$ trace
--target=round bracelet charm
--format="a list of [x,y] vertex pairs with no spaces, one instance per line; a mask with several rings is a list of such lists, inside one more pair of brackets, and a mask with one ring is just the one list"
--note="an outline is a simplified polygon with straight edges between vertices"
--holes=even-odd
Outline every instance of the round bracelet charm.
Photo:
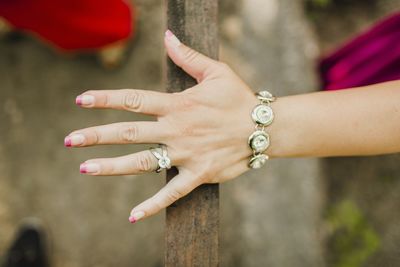
[[274,116],[272,109],[270,106],[262,104],[258,104],[253,110],[252,113],[252,117],[253,121],[259,125],[266,126],[272,123]]
[[260,168],[267,162],[268,158],[268,156],[264,154],[259,154],[254,156],[250,159],[249,166],[254,169],[256,169]]
[[257,130],[251,134],[248,140],[248,143],[250,147],[254,152],[259,153],[260,153],[266,150],[268,147],[270,143],[269,136],[267,133],[261,130]]
[[257,97],[260,101],[265,102],[271,102],[275,101],[276,97],[274,97],[270,92],[263,90],[265,91],[261,91],[257,93]]
[[250,168],[255,169],[261,168],[267,161],[269,158],[269,156],[263,153],[270,145],[270,139],[269,134],[265,132],[264,128],[272,123],[274,119],[274,114],[270,104],[277,99],[270,92],[263,90],[255,94],[260,103],[254,107],[251,113],[252,120],[256,123],[255,129],[248,139],[248,146],[253,150],[253,155],[250,159],[248,165]]

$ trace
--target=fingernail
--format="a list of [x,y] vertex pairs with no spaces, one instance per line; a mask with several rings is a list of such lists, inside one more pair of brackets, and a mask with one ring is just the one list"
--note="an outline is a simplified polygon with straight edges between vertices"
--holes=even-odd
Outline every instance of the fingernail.
[[80,165],[80,173],[84,173],[83,174],[87,173],[92,174],[97,173],[100,171],[100,167],[99,164],[95,163],[84,163]]
[[72,143],[72,141],[70,137],[65,137],[64,142],[65,147],[71,147]]
[[145,213],[142,211],[137,211],[139,212],[132,213],[134,214],[129,217],[129,221],[132,223],[134,223],[141,219],[145,216]]
[[82,134],[74,134],[67,136],[64,141],[64,145],[67,147],[75,146],[83,144],[85,140],[85,136]]
[[93,105],[95,100],[94,96],[90,95],[81,95],[76,98],[76,104],[80,106],[84,106]]
[[165,35],[166,39],[175,47],[178,47],[181,43],[179,39],[169,30],[168,29],[165,33]]

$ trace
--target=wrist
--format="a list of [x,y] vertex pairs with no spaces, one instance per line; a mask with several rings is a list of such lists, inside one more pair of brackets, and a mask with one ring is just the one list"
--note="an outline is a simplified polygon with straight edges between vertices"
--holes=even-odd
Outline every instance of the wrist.
[[268,131],[270,135],[270,145],[268,149],[268,154],[270,158],[278,158],[285,157],[288,153],[287,143],[290,142],[289,135],[290,137],[290,133],[288,133],[286,125],[285,104],[286,100],[285,97],[279,97],[277,101],[270,103],[275,115],[274,118],[274,122],[268,127]]
[[295,96],[287,96],[283,97],[278,97],[278,100],[270,104],[275,114],[273,123],[267,128],[270,135],[270,146],[268,149],[268,154],[270,158],[278,158],[299,157],[307,155],[307,148],[305,144],[307,133],[304,133],[305,125],[306,120],[302,117],[307,115],[300,112],[304,111],[301,106],[302,104],[299,98]]

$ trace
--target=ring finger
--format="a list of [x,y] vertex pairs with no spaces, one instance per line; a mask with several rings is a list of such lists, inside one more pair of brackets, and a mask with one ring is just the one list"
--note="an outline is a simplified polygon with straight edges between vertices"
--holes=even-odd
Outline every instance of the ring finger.
[[[148,150],[147,150],[124,156],[112,158],[106,158],[92,159],[85,162],[80,165],[80,172],[83,173],[93,175],[127,175],[132,174],[132,175],[145,173],[155,171],[158,167],[158,159]],[[167,148],[168,152],[168,156],[171,161],[171,165],[179,165],[180,160],[176,153]]]

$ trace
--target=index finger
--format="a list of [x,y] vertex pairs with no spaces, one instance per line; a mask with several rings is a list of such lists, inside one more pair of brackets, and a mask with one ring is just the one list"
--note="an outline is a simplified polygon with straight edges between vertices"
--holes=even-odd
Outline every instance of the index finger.
[[120,89],[118,90],[94,90],[88,91],[80,95],[76,99],[76,104],[86,108],[108,108],[112,109],[123,110],[152,115],[165,115],[171,108],[174,104],[174,94],[155,91],[135,89]]

